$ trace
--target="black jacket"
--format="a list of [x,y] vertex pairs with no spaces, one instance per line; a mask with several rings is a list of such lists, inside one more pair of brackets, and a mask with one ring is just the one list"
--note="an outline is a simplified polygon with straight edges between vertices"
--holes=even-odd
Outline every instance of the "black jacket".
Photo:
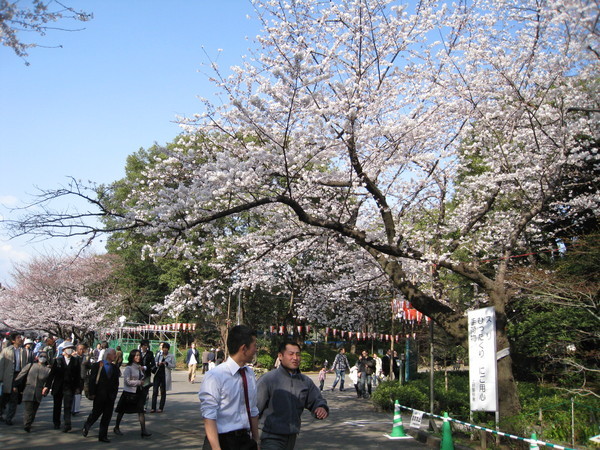
[[71,357],[68,366],[64,356],[61,355],[56,358],[53,363],[47,381],[46,379],[45,387],[52,389],[53,393],[60,392],[66,389],[73,391],[80,389],[81,377],[81,363],[79,358],[74,356]]
[[[94,399],[114,401],[117,396],[119,385],[120,370],[115,365],[111,364],[110,373],[111,371],[110,377],[108,376],[104,367],[104,361],[92,364],[89,381],[89,394],[96,397]],[[97,375],[100,370],[100,376]]]
[[384,376],[389,376],[390,372],[390,357],[386,354],[381,358],[382,360],[382,372]]
[[372,375],[375,371],[376,364],[374,359],[371,356],[367,356],[365,359],[361,356],[358,361],[358,371],[362,373],[366,373],[368,375]]
[[144,366],[147,368],[144,372],[144,378],[146,378],[151,377],[152,373],[152,369],[154,368],[156,364],[154,355],[152,351],[148,350],[142,357],[141,361],[140,366]]

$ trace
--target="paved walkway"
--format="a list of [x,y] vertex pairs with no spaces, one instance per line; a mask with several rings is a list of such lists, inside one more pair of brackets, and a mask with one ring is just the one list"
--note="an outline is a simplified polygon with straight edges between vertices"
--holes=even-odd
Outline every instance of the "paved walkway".
[[[154,434],[148,439],[141,440],[137,415],[125,415],[121,427],[124,436],[117,436],[112,433],[115,415],[109,429],[110,444],[98,442],[98,421],[85,439],[80,431],[91,409],[91,402],[83,397],[80,414],[73,418],[73,430],[67,434],[52,428],[52,397],[48,397],[42,402],[31,432],[27,433],[23,430],[22,421],[23,407],[19,405],[13,426],[0,423],[0,449],[96,449],[130,449],[134,448],[157,449],[200,449],[204,438],[204,431],[197,394],[200,384],[187,383],[186,372],[176,371],[173,375],[173,390],[168,393],[165,411],[160,414],[146,414],[148,430]],[[390,433],[392,428],[392,414],[375,412],[369,400],[357,399],[353,388],[342,392],[325,391],[324,396],[330,405],[330,417],[323,421],[315,420],[308,412],[304,412],[302,430],[298,438],[296,448],[300,450],[309,449],[422,449],[427,447],[413,439],[394,441],[388,439],[383,435]],[[404,424],[407,429],[409,417],[404,415]],[[334,377],[329,377],[325,386],[330,386]],[[318,375],[314,374],[312,378],[316,381]]]

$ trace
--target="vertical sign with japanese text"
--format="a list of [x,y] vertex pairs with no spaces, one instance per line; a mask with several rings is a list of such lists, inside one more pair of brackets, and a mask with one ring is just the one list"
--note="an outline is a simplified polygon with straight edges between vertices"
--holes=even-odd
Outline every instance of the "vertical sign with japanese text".
[[496,336],[496,324],[495,311],[493,307],[488,307],[468,312],[469,352],[470,409],[474,411],[497,411],[498,407],[497,394]]

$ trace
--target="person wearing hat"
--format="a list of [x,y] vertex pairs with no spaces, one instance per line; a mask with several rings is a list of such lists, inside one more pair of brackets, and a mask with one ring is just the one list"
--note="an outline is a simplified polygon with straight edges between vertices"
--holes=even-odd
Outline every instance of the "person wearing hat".
[[45,396],[51,388],[54,401],[53,414],[54,429],[60,429],[61,423],[61,411],[64,401],[64,425],[63,432],[68,432],[72,429],[71,422],[73,399],[75,392],[80,388],[81,374],[81,366],[80,359],[74,356],[75,347],[71,342],[63,346],[62,355],[58,356],[54,362],[42,393]]
[[15,379],[15,383],[22,392],[22,399],[24,406],[24,418],[23,416],[24,430],[29,433],[33,422],[34,422],[37,411],[44,395],[43,390],[46,381],[49,375],[51,370],[48,366],[48,357],[46,352],[40,352],[37,359],[37,363],[30,363],[26,365]]
[[33,350],[34,342],[31,338],[26,338],[23,343],[24,347],[25,357],[27,364],[33,363],[34,361],[34,352]]
[[70,345],[74,345],[71,338],[70,337],[66,337],[59,345],[57,340],[57,344],[58,346],[57,349],[57,355],[61,355],[63,352],[64,348],[65,348]]

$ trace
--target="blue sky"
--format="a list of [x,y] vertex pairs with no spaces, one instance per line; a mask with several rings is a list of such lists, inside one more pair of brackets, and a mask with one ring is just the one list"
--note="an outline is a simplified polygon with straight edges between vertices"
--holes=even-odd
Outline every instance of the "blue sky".
[[[17,216],[9,208],[28,202],[36,188],[55,188],[66,184],[70,176],[80,180],[107,183],[123,177],[126,157],[140,148],[171,141],[180,131],[175,122],[178,116],[188,116],[203,110],[197,96],[210,97],[215,90],[206,77],[208,58],[216,59],[222,69],[240,63],[259,31],[259,21],[247,19],[254,14],[248,0],[126,0],[67,0],[68,6],[94,13],[94,19],[84,24],[69,21],[60,24],[66,28],[86,27],[83,31],[70,32],[53,31],[42,37],[32,35],[23,37],[46,46],[62,45],[62,48],[37,48],[30,50],[29,67],[8,48],[0,47],[0,85],[2,89],[0,108],[0,216],[8,220]],[[9,240],[0,229],[0,283],[9,282],[12,264],[40,254],[72,252],[78,242],[55,239],[33,244],[26,239]]]

